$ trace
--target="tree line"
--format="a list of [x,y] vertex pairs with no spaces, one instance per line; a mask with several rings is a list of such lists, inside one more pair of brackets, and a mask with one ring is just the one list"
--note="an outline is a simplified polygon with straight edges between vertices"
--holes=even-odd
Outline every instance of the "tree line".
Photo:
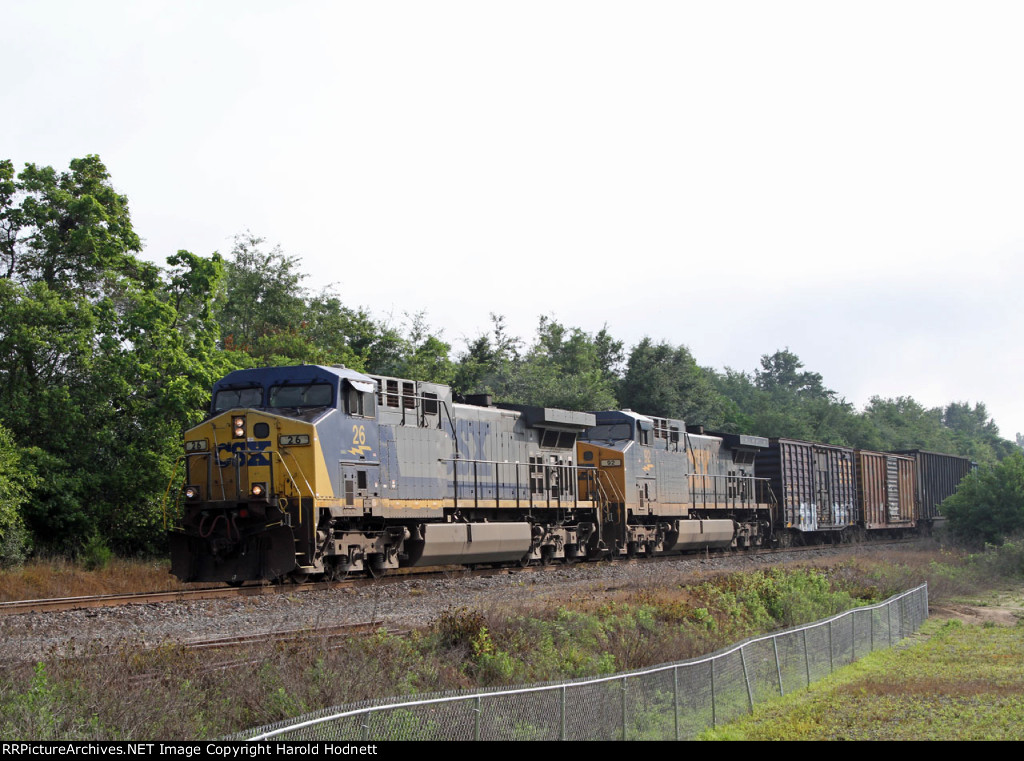
[[100,158],[94,155],[71,161],[66,172],[29,163],[18,173],[10,160],[0,160],[0,563],[17,562],[34,548],[73,554],[92,541],[125,553],[161,553],[164,547],[161,505],[181,447],[181,433],[204,418],[213,381],[235,368],[299,363],[340,364],[362,371],[450,384],[457,393],[491,393],[496,401],[588,410],[626,408],[704,425],[709,430],[792,437],[878,450],[922,448],[965,455],[992,465],[1017,448],[1002,437],[983,404],[954,403],[929,409],[910,397],[874,398],[859,412],[786,348],[764,355],[755,373],[700,367],[686,346],[645,338],[629,349],[605,327],[594,334],[541,315],[533,337],[511,335],[501,315],[492,315],[491,329],[456,351],[419,311],[397,322],[345,303],[334,288],[309,289],[298,260],[249,232],[239,235],[227,256],[178,251],[161,267],[141,259],[142,243],[131,223],[127,198],[116,191]]

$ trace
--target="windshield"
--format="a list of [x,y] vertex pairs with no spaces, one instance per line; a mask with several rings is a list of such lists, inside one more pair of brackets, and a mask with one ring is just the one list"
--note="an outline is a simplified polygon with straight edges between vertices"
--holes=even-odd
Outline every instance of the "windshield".
[[241,407],[245,408],[261,406],[263,391],[262,387],[222,390],[216,393],[214,403],[214,411],[221,411]]
[[269,395],[269,407],[274,408],[317,407],[330,406],[332,402],[332,385],[325,383],[302,385],[284,385],[271,387]]
[[581,437],[582,440],[596,441],[601,440],[615,441],[620,440],[629,440],[633,438],[630,423],[620,423],[618,424],[594,426],[586,431]]

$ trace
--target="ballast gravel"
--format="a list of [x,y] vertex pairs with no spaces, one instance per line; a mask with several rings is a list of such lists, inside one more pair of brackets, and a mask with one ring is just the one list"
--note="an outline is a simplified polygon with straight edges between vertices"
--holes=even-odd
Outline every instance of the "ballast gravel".
[[629,590],[694,583],[716,573],[753,569],[783,562],[804,562],[840,554],[842,548],[823,549],[781,556],[732,554],[686,557],[653,561],[598,562],[513,573],[496,571],[493,575],[473,576],[457,571],[437,577],[388,579],[367,587],[324,590],[298,586],[286,587],[278,594],[211,600],[124,605],[116,607],[19,614],[0,616],[0,662],[32,661],[79,652],[93,647],[145,647],[310,628],[373,622],[391,629],[408,630],[426,626],[447,610],[465,607],[485,612],[526,610],[533,606],[589,601],[600,603]]

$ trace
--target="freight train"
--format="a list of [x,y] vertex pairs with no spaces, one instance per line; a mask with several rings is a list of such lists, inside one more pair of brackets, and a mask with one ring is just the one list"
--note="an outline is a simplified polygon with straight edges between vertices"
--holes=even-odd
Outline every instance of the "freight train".
[[[933,520],[934,512],[922,513],[918,503],[950,494],[970,464],[965,459],[927,453],[884,454],[791,440],[708,432],[679,420],[646,416],[629,410],[589,412],[493,403],[488,395],[457,399],[447,385],[359,373],[348,368],[304,365],[234,371],[214,384],[209,417],[185,434],[177,502],[167,512],[173,573],[183,581],[245,582],[341,578],[353,572],[377,576],[397,567],[560,562],[802,542],[849,536],[856,531],[902,531]],[[922,464],[942,475],[923,498],[919,479]]]

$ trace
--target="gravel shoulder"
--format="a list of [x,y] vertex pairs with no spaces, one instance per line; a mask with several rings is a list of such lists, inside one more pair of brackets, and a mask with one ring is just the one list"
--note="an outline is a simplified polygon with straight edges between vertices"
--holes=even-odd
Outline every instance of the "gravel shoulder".
[[0,618],[0,658],[6,663],[37,660],[45,656],[67,654],[98,643],[104,647],[133,646],[147,647],[215,638],[375,621],[390,628],[406,630],[426,626],[448,608],[513,611],[558,604],[601,604],[629,591],[697,583],[712,574],[756,569],[781,563],[797,563],[840,557],[844,548],[824,548],[811,552],[793,553],[792,557],[741,555],[689,556],[673,560],[590,563],[529,573],[500,573],[484,577],[471,577],[459,572],[428,579],[393,580],[360,589],[304,590],[300,587],[283,594],[232,599],[149,604],[13,615]]

